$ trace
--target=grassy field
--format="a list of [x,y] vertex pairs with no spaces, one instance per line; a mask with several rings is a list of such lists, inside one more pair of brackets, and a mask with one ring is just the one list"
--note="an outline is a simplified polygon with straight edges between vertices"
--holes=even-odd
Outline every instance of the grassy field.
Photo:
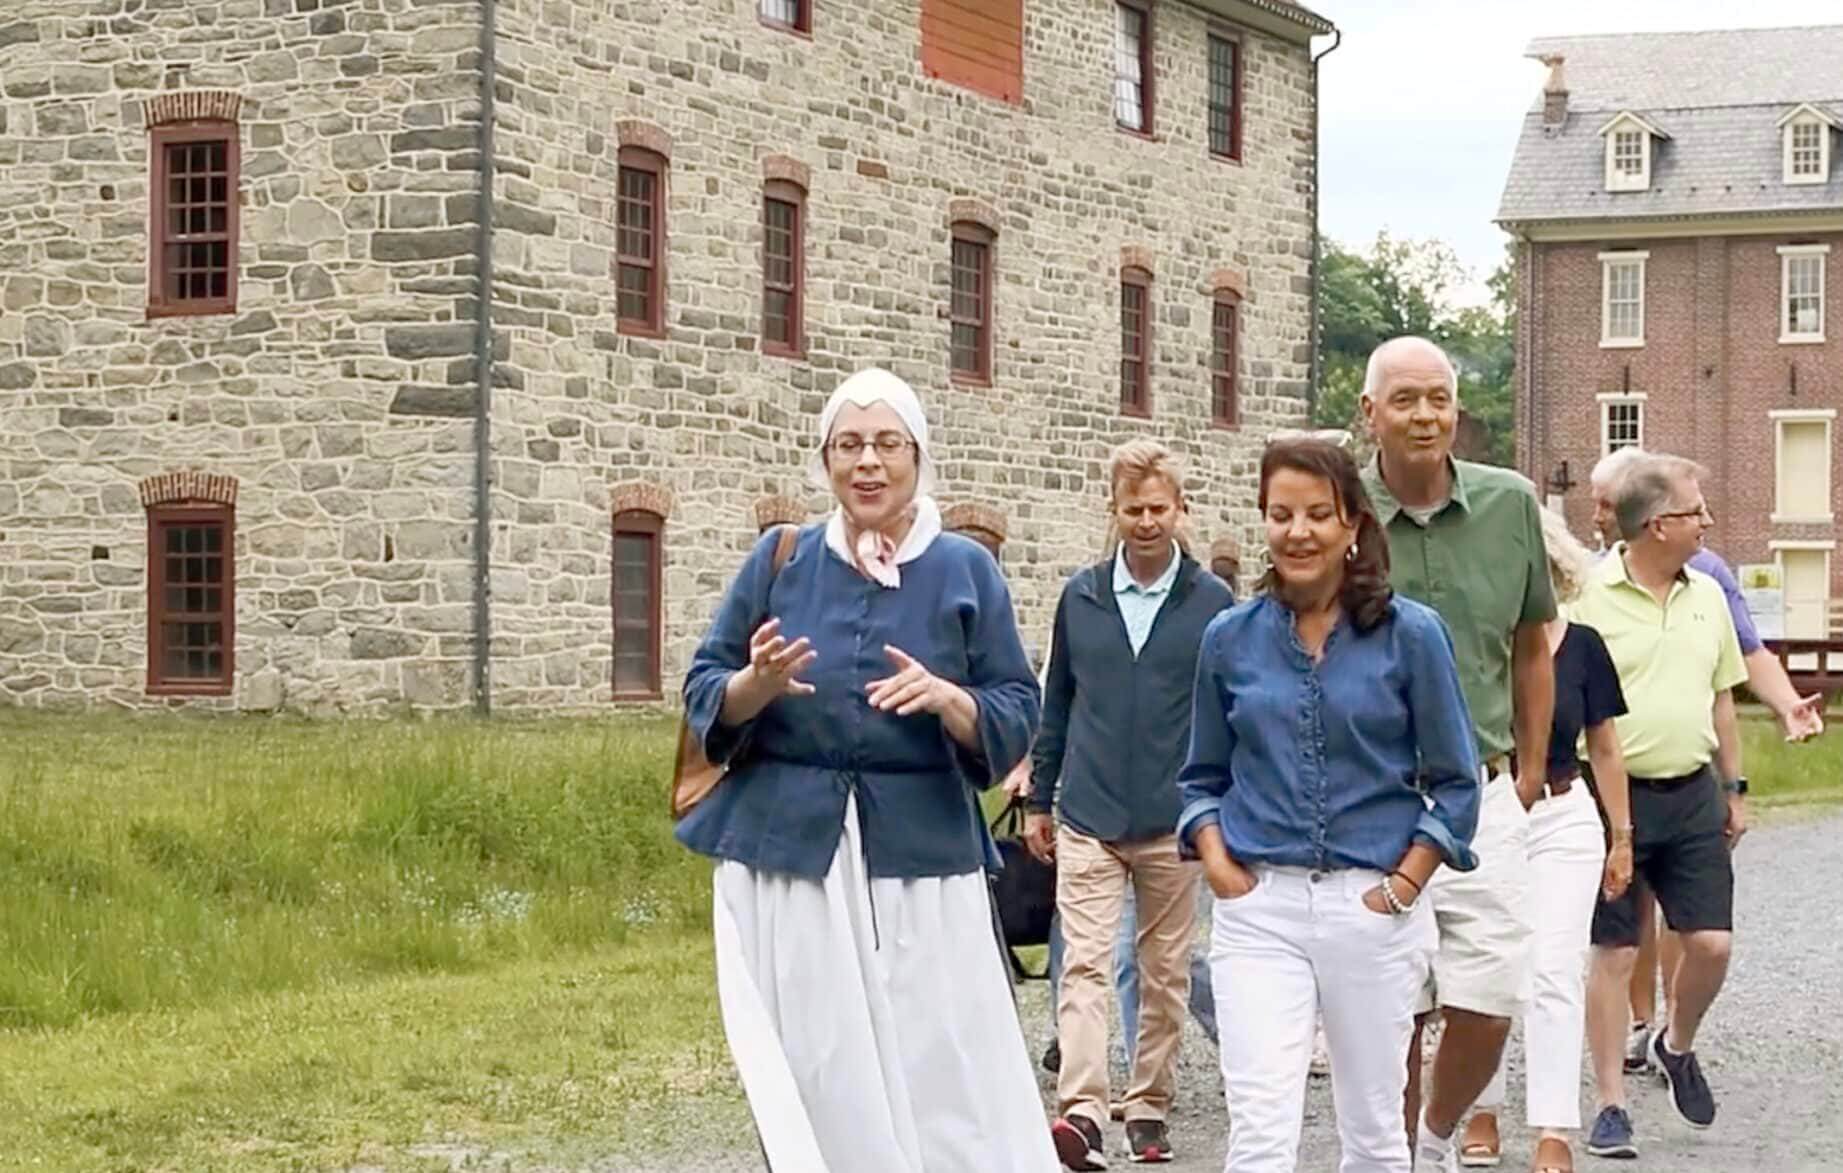
[[[569,1168],[691,1140],[746,1148],[748,1129],[716,1018],[708,939],[708,866],[673,844],[663,808],[672,727],[664,722],[311,724],[277,721],[0,713],[0,1169],[113,1170],[446,1169],[457,1154]],[[1843,800],[1843,731],[1812,747],[1785,747],[1769,723],[1747,722],[1749,770],[1762,806]]]

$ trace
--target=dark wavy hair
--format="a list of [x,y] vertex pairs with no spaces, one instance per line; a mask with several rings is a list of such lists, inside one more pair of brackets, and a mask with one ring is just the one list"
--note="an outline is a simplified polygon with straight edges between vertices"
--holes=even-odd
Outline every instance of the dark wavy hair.
[[[1321,478],[1330,483],[1341,518],[1355,523],[1355,540],[1351,556],[1343,565],[1343,580],[1339,590],[1339,603],[1359,631],[1368,632],[1386,619],[1393,592],[1389,584],[1390,561],[1386,537],[1374,508],[1362,484],[1356,463],[1350,453],[1341,447],[1321,439],[1303,438],[1272,441],[1266,446],[1261,459],[1258,504],[1264,518],[1268,503],[1268,485],[1275,472],[1288,469]],[[1270,566],[1259,583],[1260,590],[1278,595],[1281,583],[1276,569]]]

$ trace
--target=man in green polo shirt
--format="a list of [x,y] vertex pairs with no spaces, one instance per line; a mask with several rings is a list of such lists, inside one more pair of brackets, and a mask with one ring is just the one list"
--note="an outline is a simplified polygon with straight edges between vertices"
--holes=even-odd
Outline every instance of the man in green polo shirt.
[[1724,982],[1731,950],[1733,888],[1732,849],[1747,827],[1740,741],[1731,688],[1749,679],[1723,589],[1712,577],[1687,567],[1713,522],[1699,487],[1705,471],[1681,457],[1648,456],[1629,472],[1615,492],[1614,506],[1623,540],[1597,564],[1570,618],[1598,629],[1616,665],[1629,712],[1615,723],[1630,781],[1635,878],[1643,879],[1618,900],[1598,904],[1592,926],[1594,954],[1587,995],[1588,1034],[1601,1106],[1587,1148],[1598,1156],[1636,1156],[1622,1085],[1628,984],[1638,950],[1638,892],[1650,888],[1681,943],[1668,1022],[1651,1033],[1646,1051],[1669,1082],[1675,1108],[1695,1128],[1712,1124],[1716,1105],[1693,1049],[1697,1030]]
[[1378,456],[1364,471],[1364,483],[1388,535],[1392,584],[1401,594],[1436,608],[1450,632],[1484,770],[1475,848],[1480,866],[1466,873],[1440,868],[1427,888],[1441,936],[1421,1017],[1442,1008],[1445,1024],[1423,1113],[1420,1109],[1420,1026],[1410,1049],[1407,1115],[1409,1133],[1416,1138],[1416,1169],[1443,1173],[1457,1168],[1452,1139],[1458,1123],[1494,1075],[1525,989],[1531,927],[1524,912],[1528,865],[1528,809],[1543,786],[1554,699],[1553,661],[1544,626],[1556,613],[1536,496],[1530,482],[1511,471],[1452,458],[1458,415],[1457,378],[1445,353],[1425,339],[1404,336],[1385,343],[1372,354],[1360,403],[1378,444]]

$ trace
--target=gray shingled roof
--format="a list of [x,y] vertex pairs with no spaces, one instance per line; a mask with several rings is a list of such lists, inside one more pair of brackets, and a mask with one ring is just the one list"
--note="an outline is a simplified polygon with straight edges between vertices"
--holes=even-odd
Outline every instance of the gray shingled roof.
[[[1537,38],[1527,48],[1529,57],[1563,56],[1564,83],[1570,94],[1567,121],[1558,129],[1543,126],[1540,91],[1526,114],[1497,217],[1502,222],[1755,213],[1843,208],[1843,144],[1833,137],[1830,181],[1821,185],[1784,185],[1779,118],[1801,103],[1809,103],[1843,119],[1843,25],[1805,28],[1581,37]],[[1604,143],[1597,130],[1622,110],[1634,112],[1673,136],[1654,145],[1650,190],[1608,194],[1604,188]]]

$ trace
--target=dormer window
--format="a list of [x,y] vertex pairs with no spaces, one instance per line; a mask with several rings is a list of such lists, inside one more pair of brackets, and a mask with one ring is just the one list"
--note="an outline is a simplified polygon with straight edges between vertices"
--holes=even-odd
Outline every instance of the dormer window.
[[1779,124],[1782,132],[1783,180],[1787,185],[1822,184],[1829,180],[1831,131],[1838,126],[1837,121],[1825,112],[1807,104],[1796,108],[1783,117]]
[[1610,192],[1644,191],[1650,189],[1653,139],[1669,138],[1663,132],[1648,122],[1630,113],[1622,113],[1601,127],[1600,133],[1605,143],[1605,189]]

